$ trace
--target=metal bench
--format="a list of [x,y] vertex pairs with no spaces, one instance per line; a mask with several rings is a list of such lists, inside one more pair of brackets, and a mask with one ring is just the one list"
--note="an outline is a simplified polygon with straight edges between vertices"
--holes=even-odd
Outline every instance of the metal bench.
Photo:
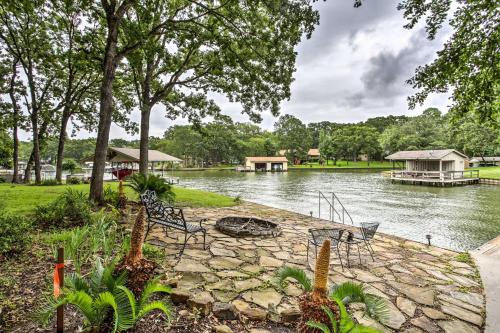
[[189,239],[194,235],[198,233],[203,233],[203,249],[206,250],[206,230],[201,223],[207,221],[207,219],[200,219],[195,221],[200,225],[187,222],[184,216],[182,209],[173,207],[171,204],[167,204],[159,199],[157,197],[155,192],[151,190],[146,190],[141,196],[141,201],[146,210],[148,217],[148,224],[145,236],[146,239],[150,230],[156,225],[159,225],[163,227],[166,233],[168,228],[176,229],[184,232],[184,242],[181,250],[179,254],[179,258],[181,256]]

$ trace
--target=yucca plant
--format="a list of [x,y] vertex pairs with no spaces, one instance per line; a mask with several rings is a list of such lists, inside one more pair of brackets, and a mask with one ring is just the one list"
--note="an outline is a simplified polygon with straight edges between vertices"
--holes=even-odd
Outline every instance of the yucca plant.
[[143,257],[142,252],[142,248],[144,243],[144,239],[146,224],[146,212],[144,207],[141,207],[133,225],[130,241],[130,248],[127,254],[122,261],[117,267],[117,272],[127,272],[128,278],[127,286],[136,294],[140,293],[147,281],[151,279],[154,274],[154,271],[156,267],[155,263]]
[[156,175],[152,174],[145,175],[141,173],[137,173],[130,177],[130,182],[127,186],[131,187],[139,196],[147,190],[151,190],[155,191],[157,196],[161,199],[169,202],[173,202],[175,198],[175,194],[173,192],[170,184],[166,183],[164,179]]
[[386,318],[388,312],[388,308],[384,301],[375,295],[367,294],[364,289],[363,285],[355,283],[349,282],[334,286],[328,296],[327,290],[327,282],[329,269],[330,247],[330,241],[326,240],[323,244],[318,255],[316,262],[314,282],[311,280],[302,269],[289,267],[285,267],[278,271],[277,276],[277,280],[281,284],[288,278],[292,278],[298,281],[307,293],[299,299],[299,304],[302,314],[298,327],[299,332],[314,332],[315,330],[306,323],[309,322],[317,322],[325,324],[331,321],[328,314],[322,311],[323,307],[328,308],[335,319],[339,321],[339,309],[336,300],[340,300],[344,306],[352,302],[362,302],[366,304],[366,312],[372,317],[378,319]]
[[[366,314],[371,317],[380,321],[386,319],[388,314],[388,309],[387,305],[383,299],[367,292],[365,286],[362,284],[348,281],[340,284],[334,284],[330,289],[328,298],[341,300],[344,305],[357,302],[365,303],[366,309]],[[284,267],[278,271],[277,276],[278,283],[282,285],[287,278],[292,278],[298,282],[306,292],[312,292],[312,280],[306,275],[305,271],[299,268],[291,267]]]
[[328,317],[329,321],[328,325],[322,322],[312,321],[308,321],[307,324],[310,328],[314,329],[323,333],[382,333],[377,329],[373,328],[362,325],[355,323],[347,312],[346,308],[342,301],[334,297],[333,299],[337,304],[339,309],[340,315],[338,320],[335,315],[328,307],[322,306],[322,310]]
[[84,318],[84,325],[87,330],[94,333],[106,331],[116,332],[126,330],[133,327],[138,320],[153,310],[158,310],[170,317],[171,312],[167,304],[161,301],[151,301],[152,296],[157,293],[170,293],[171,289],[159,283],[157,279],[152,280],[147,283],[142,293],[137,300],[132,292],[124,285],[126,280],[125,274],[121,274],[117,277],[113,276],[113,265],[104,268],[98,260],[96,266],[89,278],[85,278],[80,275],[75,274],[67,278],[63,293],[58,299],[50,298],[38,314],[40,320],[46,325],[51,319],[57,307],[67,304],[74,305],[80,312]]

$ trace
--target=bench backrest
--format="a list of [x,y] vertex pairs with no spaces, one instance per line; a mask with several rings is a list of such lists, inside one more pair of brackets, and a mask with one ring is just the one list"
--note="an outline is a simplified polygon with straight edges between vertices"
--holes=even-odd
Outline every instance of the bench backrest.
[[186,229],[187,227],[185,219],[183,213],[182,209],[177,209],[171,206],[165,205],[165,203],[159,199],[154,191],[150,190],[146,190],[141,196],[141,201],[146,210],[147,214],[149,218],[154,218],[161,221],[178,226],[179,228]]

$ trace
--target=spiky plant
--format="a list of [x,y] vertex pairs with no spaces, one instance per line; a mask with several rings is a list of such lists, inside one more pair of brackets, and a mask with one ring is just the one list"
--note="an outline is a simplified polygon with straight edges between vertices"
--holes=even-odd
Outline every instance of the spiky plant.
[[67,277],[63,293],[58,299],[50,298],[38,312],[38,317],[41,322],[46,325],[54,315],[57,307],[67,304],[74,305],[83,316],[85,328],[91,332],[100,332],[109,330],[113,332],[123,331],[133,327],[138,320],[153,310],[158,310],[170,317],[171,312],[167,304],[161,301],[150,301],[153,295],[159,293],[171,293],[171,288],[160,284],[157,279],[147,282],[143,292],[139,296],[137,301],[134,295],[128,288],[124,286],[126,279],[124,273],[113,277],[113,266],[104,267],[98,260],[89,278],[83,277],[77,274]]
[[126,185],[133,189],[139,196],[147,190],[155,191],[156,195],[161,199],[171,203],[175,200],[175,194],[172,190],[171,185],[166,182],[160,177],[156,175],[152,174],[145,175],[141,173],[137,173],[130,177],[130,182]]
[[118,192],[118,208],[122,209],[126,207],[127,203],[127,198],[125,194],[123,182],[122,180],[119,181]]
[[130,250],[125,259],[125,263],[128,265],[136,265],[143,258],[142,253],[142,249],[144,241],[144,237],[146,224],[146,212],[144,207],[142,206],[139,211],[134,223],[132,231],[130,243],[131,243]]
[[286,279],[291,278],[297,281],[304,289],[307,293],[301,297],[299,304],[302,312],[302,319],[298,326],[300,332],[312,332],[318,328],[313,328],[307,325],[307,321],[313,321],[325,324],[330,322],[328,314],[322,310],[322,306],[326,306],[334,316],[338,314],[337,305],[333,300],[340,300],[344,306],[354,302],[363,302],[366,306],[366,313],[371,317],[380,320],[387,318],[388,312],[388,307],[384,300],[377,296],[365,292],[365,288],[362,284],[351,282],[347,282],[333,286],[327,297],[326,287],[329,267],[329,243],[325,242],[322,247],[318,256],[316,263],[314,285],[312,280],[306,275],[305,271],[299,268],[288,267],[284,267],[278,271],[277,276],[278,283],[282,286]]
[[136,218],[132,231],[130,242],[130,249],[128,253],[117,267],[117,272],[121,272],[126,271],[128,276],[127,285],[135,294],[140,293],[144,287],[145,283],[151,279],[154,275],[154,271],[156,267],[155,263],[143,257],[142,252],[144,241],[144,237],[146,225],[146,212],[144,207],[141,207]]

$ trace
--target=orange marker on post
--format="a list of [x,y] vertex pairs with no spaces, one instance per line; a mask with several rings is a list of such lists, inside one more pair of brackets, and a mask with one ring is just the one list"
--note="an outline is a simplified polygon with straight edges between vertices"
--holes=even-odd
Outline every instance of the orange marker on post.
[[[59,247],[58,252],[57,263],[54,270],[54,297],[57,298],[60,296],[61,289],[64,285],[64,249]],[[64,307],[60,305],[57,309],[57,320],[56,333],[62,333],[64,325],[63,324],[63,314]]]

